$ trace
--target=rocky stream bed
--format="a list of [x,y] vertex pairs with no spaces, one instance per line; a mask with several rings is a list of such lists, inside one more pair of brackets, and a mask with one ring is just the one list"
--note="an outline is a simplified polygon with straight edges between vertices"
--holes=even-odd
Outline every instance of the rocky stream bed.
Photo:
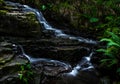
[[45,23],[44,24],[40,24],[36,16],[35,11],[26,10],[24,6],[18,3],[7,2],[1,7],[0,8],[0,38],[0,83],[3,84],[103,84],[95,67],[90,61],[92,56],[94,57],[94,51],[98,45],[96,41],[95,45],[92,40],[82,38],[82,40],[78,39],[73,36],[67,36],[66,38],[66,34],[61,34],[57,32],[54,33],[58,33],[56,35],[52,35],[53,31],[59,31],[55,29],[54,30],[44,29]]

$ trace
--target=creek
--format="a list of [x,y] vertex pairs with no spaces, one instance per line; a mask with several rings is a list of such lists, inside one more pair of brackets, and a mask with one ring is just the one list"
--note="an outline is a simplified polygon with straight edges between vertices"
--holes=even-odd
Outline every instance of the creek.
[[[24,58],[24,57],[28,59],[35,69],[36,69],[41,72],[45,75],[43,78],[40,78],[40,81],[39,81],[34,84],[102,84],[100,79],[94,66],[91,62],[91,59],[95,52],[94,51],[94,46],[97,46],[99,42],[86,38],[78,36],[76,36],[64,33],[62,30],[52,27],[46,20],[41,12],[37,9],[32,8],[27,5],[22,5],[18,3],[14,3],[12,2],[6,1],[6,4],[13,5],[14,5],[21,8],[23,12],[31,11],[35,13],[36,17],[38,20],[43,29],[44,34],[45,33],[49,33],[52,36],[53,40],[57,38],[58,39],[62,39],[62,41],[66,41],[66,39],[71,41],[72,42],[76,42],[79,44],[83,44],[85,45],[81,45],[75,46],[80,49],[79,50],[77,53],[77,54],[74,53],[73,55],[78,55],[78,57],[74,56],[73,57],[74,64],[72,64],[72,56],[70,60],[71,61],[69,61],[65,59],[69,59],[69,55],[67,58],[62,57],[58,57],[54,58],[55,57],[54,55],[51,59],[50,55],[52,56],[52,54],[57,55],[59,55],[61,52],[59,52],[60,48],[65,49],[63,50],[68,49],[65,47],[70,47],[70,46],[63,43],[65,46],[60,47],[62,46],[59,43],[55,45],[55,49],[54,46],[50,47],[49,47],[46,52],[43,48],[43,51],[42,51],[38,49],[38,51],[44,52],[44,53],[41,54],[43,55],[39,57],[39,56],[41,53],[36,51],[37,52],[34,52],[34,48],[37,48],[37,46],[36,46],[32,48],[33,50],[27,50],[27,47],[19,45],[20,44],[14,44],[13,42],[13,46],[14,48],[16,53],[20,55],[20,56]],[[79,56],[82,52],[82,50],[86,52],[85,53],[84,56],[80,57]],[[49,51],[54,51],[51,53],[49,53]],[[45,57],[45,55],[49,55],[48,57]],[[64,51],[62,51],[63,55],[64,53]],[[35,54],[37,57],[37,58],[34,56]],[[41,71],[40,69],[42,68],[43,70]],[[71,53],[73,52],[71,51],[70,51]],[[90,46],[85,46],[88,45]],[[36,44],[35,42],[34,44]],[[45,47],[44,45],[43,47]],[[65,55],[67,55],[66,53]],[[75,58],[75,62],[74,60]]]

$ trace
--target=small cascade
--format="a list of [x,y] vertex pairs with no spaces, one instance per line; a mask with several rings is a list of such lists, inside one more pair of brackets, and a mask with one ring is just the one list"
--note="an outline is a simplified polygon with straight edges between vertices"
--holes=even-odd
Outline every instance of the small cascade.
[[71,71],[71,65],[67,63],[62,62],[57,60],[48,59],[44,58],[35,58],[31,57],[25,53],[25,52],[22,46],[21,45],[17,45],[13,44],[14,49],[16,52],[17,53],[23,57],[26,57],[33,66],[35,66],[35,68],[44,68],[44,71],[42,71],[46,74],[44,75],[54,76],[59,75],[57,74],[67,72]]
[[19,9],[20,7],[23,12],[31,11],[35,13],[37,18],[39,22],[42,26],[43,28],[43,33],[45,31],[49,31],[53,32],[53,33],[56,37],[65,38],[73,40],[77,40],[77,41],[89,44],[95,44],[93,45],[98,44],[98,42],[93,40],[81,37],[77,36],[69,35],[70,34],[65,34],[62,30],[55,28],[52,27],[46,20],[43,15],[39,10],[32,8],[27,5],[22,5],[18,3],[14,3],[9,1],[6,1],[7,6],[8,5],[17,6]]
[[71,72],[67,73],[69,75],[76,76],[79,72],[80,71],[88,70],[93,69],[94,69],[94,67],[90,61],[91,61],[91,58],[94,53],[95,52],[91,52],[89,56],[86,56],[81,59],[80,63],[79,63],[75,66]]
[[24,10],[25,11],[29,11],[29,10],[34,12],[35,13],[37,18],[39,22],[43,27],[43,29],[47,30],[48,31],[53,31],[56,37],[67,38],[72,40],[76,40],[80,42],[91,44],[97,44],[97,42],[90,39],[86,39],[82,37],[76,37],[71,35],[65,34],[62,30],[54,28],[47,22],[45,18],[44,18],[42,13],[36,9],[34,9],[26,5],[22,5],[25,7]]
[[[39,67],[41,68],[42,67],[44,71],[42,72],[46,75],[51,76],[55,76],[59,74],[61,75],[60,73],[63,73],[61,74],[67,76],[71,77],[69,76],[73,77],[73,79],[77,77],[80,73],[80,71],[88,71],[92,69],[94,69],[94,67],[91,62],[91,57],[93,56],[94,52],[92,52],[87,56],[82,57],[82,58],[78,64],[74,67],[72,68],[74,69],[71,69],[71,65],[60,61],[50,59],[42,58],[34,58],[26,54],[22,46],[20,45],[13,44],[13,46],[15,49],[15,53],[17,53],[22,56],[28,59],[31,64],[35,66],[36,69],[37,67],[39,71],[40,70]],[[66,38],[71,40],[75,40],[81,43],[91,44],[95,45],[99,43],[98,42],[90,39],[88,39],[81,37],[78,36],[78,37],[66,34],[61,30],[59,29],[54,28],[47,22],[43,16],[43,14],[39,11],[36,9],[34,9],[26,5],[17,4],[17,3],[15,4],[11,2],[6,2],[13,5],[15,5],[19,6],[23,9],[21,10],[25,12],[27,11],[31,11],[35,13],[37,18],[39,22],[42,25],[43,29],[43,30],[52,31],[56,37],[61,38]],[[79,83],[79,80],[78,83],[74,83],[77,84],[89,84],[87,83]],[[94,83],[90,83],[93,84],[97,84],[96,82]],[[67,83],[70,84],[74,84],[72,83]],[[70,81],[72,80],[67,80]],[[60,84],[59,82],[58,84]],[[66,82],[65,84],[67,84]],[[91,79],[91,76],[90,77]]]
[[35,62],[37,60],[33,58],[26,54],[22,46],[21,45],[17,45],[13,44],[14,50],[16,50],[16,53],[18,53],[22,56],[27,58],[30,62],[31,63]]

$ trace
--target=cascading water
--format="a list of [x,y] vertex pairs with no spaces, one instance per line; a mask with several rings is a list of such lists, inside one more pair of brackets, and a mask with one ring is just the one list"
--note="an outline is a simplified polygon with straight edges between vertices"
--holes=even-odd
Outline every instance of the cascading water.
[[101,84],[100,80],[99,79],[96,74],[96,71],[94,67],[90,61],[92,56],[93,56],[94,52],[92,52],[87,56],[83,57],[79,63],[74,67],[73,66],[73,70],[70,72],[59,75],[61,76],[61,79],[57,81],[60,82],[56,84]]
[[44,30],[53,31],[57,37],[66,37],[66,39],[69,35],[62,33],[64,32],[60,30],[52,27],[45,19],[46,18],[44,18],[42,13],[36,9],[34,9],[26,5],[24,5],[25,9],[24,7],[25,11],[28,10],[29,12],[29,10],[34,12],[35,13],[37,18],[39,22],[43,27],[44,28],[46,29]]
[[[40,25],[41,23],[46,30],[50,30],[54,31],[55,35],[58,37],[68,38],[72,40],[78,40],[80,42],[88,43],[93,44],[97,44],[97,42],[92,40],[83,38],[81,37],[77,37],[65,34],[63,31],[52,27],[53,26],[49,25],[50,24],[46,21],[41,12],[26,5],[24,5],[25,9],[28,10],[32,11],[36,14],[38,21],[39,19]],[[74,69],[70,72],[66,74],[71,75],[76,76],[79,70],[85,70],[89,69],[94,68],[90,61],[91,58],[93,54],[93,52],[91,52],[89,56],[83,57],[79,64],[77,64],[77,66],[73,68]]]
[[[46,75],[55,76],[62,72],[64,73],[65,72],[71,71],[71,65],[68,64],[60,61],[54,60],[43,58],[33,58],[26,54],[24,51],[23,47],[21,45],[17,45],[13,44],[14,49],[16,52],[17,53],[23,57],[26,57],[32,65],[38,66],[34,68],[41,68],[39,67],[44,68],[44,71],[42,71],[48,74]],[[50,71],[48,73],[48,69],[46,72],[45,69],[47,65],[47,69],[48,68],[51,70],[51,74]],[[55,71],[52,69],[53,67],[55,70]],[[57,67],[57,69],[54,68]]]
[[75,66],[71,72],[67,73],[67,75],[76,76],[79,72],[80,71],[89,70],[90,69],[94,69],[94,67],[90,61],[91,61],[91,58],[94,53],[95,52],[91,52],[89,56],[86,56],[81,59],[80,63],[79,63]]
[[[88,56],[83,57],[79,63],[74,67],[73,66],[73,70],[71,70],[71,66],[70,65],[63,62],[57,61],[58,60],[53,60],[41,58],[33,58],[28,55],[25,53],[23,48],[21,47],[23,46],[13,44],[14,47],[16,47],[16,50],[19,51],[20,51],[20,55],[24,56],[29,60],[31,64],[35,64],[39,66],[40,64],[40,67],[42,63],[42,67],[45,65],[44,69],[47,68],[47,70],[45,71],[44,72],[53,76],[54,73],[54,76],[59,73],[66,71],[70,71],[65,73],[62,75],[68,76],[77,77],[77,75],[81,72],[79,71],[84,71],[94,69],[94,67],[90,61],[91,61],[91,58],[94,53],[95,52],[91,52]],[[71,40],[77,40],[77,41],[89,44],[93,44],[96,45],[97,43],[97,42],[90,39],[86,39],[82,37],[76,37],[71,35],[65,34],[62,30],[54,28],[46,21],[41,12],[36,9],[34,9],[26,5],[22,5],[15,3],[17,4],[10,2],[6,2],[6,3],[14,5],[21,6],[21,7],[24,12],[29,11],[31,11],[35,13],[37,18],[39,22],[42,26],[45,29],[43,30],[52,31],[55,35],[55,36],[59,38],[59,37],[63,38],[67,38]],[[77,84],[89,84],[87,83],[74,83]],[[99,84],[95,82],[96,83],[90,83],[93,84]],[[71,83],[64,83],[67,84],[73,84]],[[54,70],[55,68],[56,70],[56,71]],[[46,71],[49,70],[51,71]]]
[[[58,37],[68,38],[72,40],[78,40],[80,42],[88,43],[93,44],[97,44],[97,42],[92,40],[83,38],[81,37],[77,37],[65,34],[63,31],[58,29],[54,28],[46,21],[41,12],[36,9],[34,9],[26,5],[24,5],[25,8],[23,9],[32,11],[36,14],[38,21],[39,19],[40,25],[41,23],[46,30],[50,30],[54,31],[55,35]],[[94,68],[90,61],[91,58],[94,52],[91,52],[89,56],[83,57],[79,64],[77,64],[77,66],[73,68],[74,69],[70,72],[66,74],[71,75],[76,76],[79,70],[87,70],[93,68]]]
[[86,39],[82,37],[77,37],[70,35],[66,34],[61,30],[54,28],[47,22],[43,16],[43,14],[39,11],[36,9],[34,9],[26,5],[24,5],[25,8],[24,9],[25,11],[29,11],[29,10],[34,12],[35,13],[37,18],[39,22],[43,27],[45,30],[49,31],[53,31],[56,37],[67,38],[71,39],[72,40],[76,40],[80,42],[91,44],[97,44],[97,42],[90,39]]

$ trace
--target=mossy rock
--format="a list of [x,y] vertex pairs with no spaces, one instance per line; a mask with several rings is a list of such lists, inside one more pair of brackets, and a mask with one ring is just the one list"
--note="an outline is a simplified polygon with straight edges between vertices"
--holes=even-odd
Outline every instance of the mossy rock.
[[3,35],[8,35],[17,36],[32,37],[40,37],[41,35],[42,30],[40,29],[42,29],[40,23],[38,21],[34,12],[30,11],[29,12],[21,11],[22,8],[15,7],[9,6],[6,5],[1,11],[0,9],[0,17],[2,21],[0,21],[0,33]]
[[[21,71],[21,66],[26,65],[28,62],[28,60],[20,58],[19,57],[19,56],[14,53],[12,48],[12,46],[13,48],[12,43],[10,43],[3,41],[4,42],[0,42],[0,83],[3,84],[10,84],[11,82],[17,82],[15,81],[19,80],[19,74]],[[15,83],[11,83],[13,84]]]
[[4,15],[7,14],[8,11],[4,10],[0,10],[0,15]]

